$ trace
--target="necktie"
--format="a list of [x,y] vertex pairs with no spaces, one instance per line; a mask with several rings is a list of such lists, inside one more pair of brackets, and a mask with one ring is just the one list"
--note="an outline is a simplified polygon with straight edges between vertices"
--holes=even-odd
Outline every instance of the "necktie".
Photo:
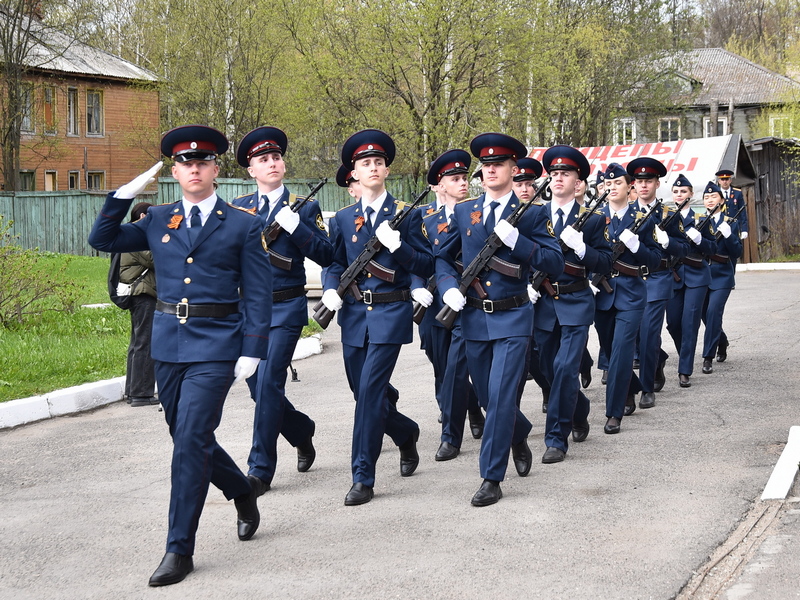
[[495,212],[497,207],[499,206],[499,202],[495,201],[490,203],[489,212],[486,221],[485,226],[488,232],[493,232],[495,226],[496,220]]
[[258,212],[261,213],[263,212],[265,207],[267,207],[269,203],[267,195],[262,195],[260,198]]
[[190,243],[194,244],[195,241],[199,234],[202,227],[202,220],[201,220],[199,207],[195,205],[191,208],[190,215],[190,224],[189,233]]
[[370,236],[373,234],[372,217],[374,213],[374,209],[370,206],[365,209],[365,225]]
[[557,221],[555,225],[554,231],[557,238],[559,237],[563,230],[565,225],[564,220],[564,213],[562,209],[558,208],[556,212],[557,216],[558,216]]
[[615,213],[611,220],[612,225],[614,232],[615,237],[617,232],[617,231],[620,221],[617,215]]

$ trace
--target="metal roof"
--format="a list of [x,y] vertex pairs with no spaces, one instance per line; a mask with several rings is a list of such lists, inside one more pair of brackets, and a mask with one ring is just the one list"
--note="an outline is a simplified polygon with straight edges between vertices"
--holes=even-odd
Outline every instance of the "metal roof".
[[692,50],[682,56],[682,64],[677,69],[679,73],[693,80],[696,95],[689,100],[690,105],[709,105],[715,100],[722,106],[727,106],[732,98],[734,105],[757,105],[782,103],[800,100],[800,82],[779,74],[722,48],[701,48]]
[[[157,81],[158,77],[153,73],[122,58],[72,39],[40,22],[34,21],[30,27],[31,37],[37,40],[31,47],[24,60],[26,66],[33,69],[66,73],[82,76],[99,77],[146,81]],[[0,21],[5,20],[5,15],[0,10]]]

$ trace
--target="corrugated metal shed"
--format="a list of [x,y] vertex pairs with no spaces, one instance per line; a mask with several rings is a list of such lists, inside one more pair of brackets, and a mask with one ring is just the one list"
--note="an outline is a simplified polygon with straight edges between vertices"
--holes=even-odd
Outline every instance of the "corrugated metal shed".
[[[748,105],[764,105],[800,100],[800,83],[721,48],[702,48],[692,50],[682,56],[679,72],[693,81],[696,94],[687,103],[694,106],[710,106],[714,100],[724,106],[732,99],[735,106]],[[687,104],[686,99],[684,95],[678,104]]]
[[[155,74],[122,58],[79,42],[41,23],[34,21],[30,26],[31,36],[39,41],[28,52],[24,62],[27,66],[37,70],[66,73],[82,76],[111,78],[127,80],[152,81],[159,80]],[[0,26],[7,26],[5,14],[0,10]]]

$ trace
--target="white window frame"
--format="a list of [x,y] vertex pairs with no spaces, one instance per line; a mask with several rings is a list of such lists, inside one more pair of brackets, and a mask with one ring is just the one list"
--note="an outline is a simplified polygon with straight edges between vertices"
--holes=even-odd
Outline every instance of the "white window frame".
[[[664,117],[659,119],[658,126],[658,138],[659,142],[664,142],[675,141],[681,138],[681,121],[679,117]],[[671,124],[676,122],[677,126],[677,136],[673,139],[670,134],[670,139],[663,139],[662,132],[662,125],[667,124]],[[670,125],[669,129],[671,134],[672,128]]]
[[23,83],[20,89],[21,94],[20,103],[20,132],[30,134],[35,133],[34,112],[34,87],[32,83]]
[[70,86],[67,91],[67,136],[80,136],[80,122],[79,99],[79,89]]
[[[619,118],[614,120],[614,141],[615,145],[632,145],[636,143],[637,134],[636,127],[636,120],[632,117],[627,117],[625,118]],[[629,127],[630,129],[630,140],[626,134]]]
[[728,134],[728,121],[726,117],[717,117],[717,129],[719,129],[719,124],[722,123],[722,133],[713,133],[710,131],[711,125],[711,117],[709,116],[707,117],[703,117],[703,137],[711,137],[724,136]]
[[[791,117],[787,115],[776,115],[769,117],[770,133],[771,137],[784,138],[788,138],[793,137],[793,126]],[[776,126],[780,127],[780,132],[776,132]]]

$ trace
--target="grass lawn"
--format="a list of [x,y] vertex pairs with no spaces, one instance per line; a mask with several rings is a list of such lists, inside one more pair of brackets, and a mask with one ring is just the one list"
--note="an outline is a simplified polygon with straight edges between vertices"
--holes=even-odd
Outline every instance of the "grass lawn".
[[[27,397],[81,384],[124,375],[130,331],[130,313],[113,306],[106,308],[78,308],[72,313],[48,312],[30,321],[25,327],[0,328],[0,402]],[[69,256],[47,253],[40,258],[39,266],[46,272],[55,272],[67,261],[65,275],[72,281],[80,284],[81,288],[78,305],[108,303],[107,282],[109,258]],[[304,331],[304,336],[323,331],[315,322],[311,321]]]

